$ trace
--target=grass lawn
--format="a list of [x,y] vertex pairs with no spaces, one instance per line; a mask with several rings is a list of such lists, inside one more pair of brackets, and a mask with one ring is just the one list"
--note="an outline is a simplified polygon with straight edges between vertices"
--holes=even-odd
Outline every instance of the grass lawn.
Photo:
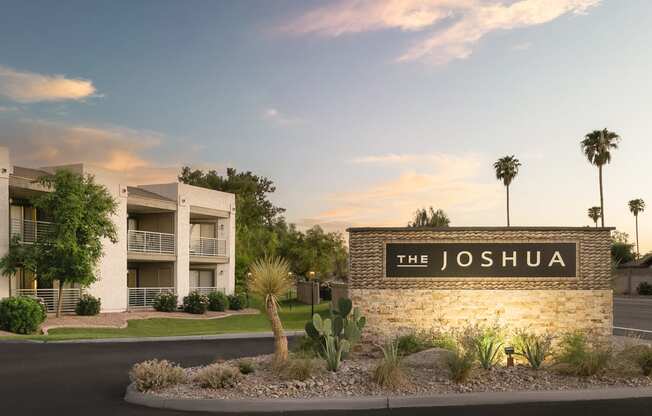
[[[262,311],[257,315],[240,315],[217,319],[200,320],[157,318],[128,321],[128,327],[123,329],[113,328],[65,328],[51,329],[48,335],[37,335],[5,337],[2,339],[28,339],[50,341],[76,339],[121,338],[132,337],[150,337],[196,335],[211,335],[225,333],[272,331],[266,314]],[[302,330],[310,315],[311,307],[292,300],[281,302],[282,309],[280,314],[285,330]],[[319,305],[315,305],[315,311],[324,316],[328,314],[329,302],[324,302]],[[260,302],[253,302],[252,307],[262,308]]]

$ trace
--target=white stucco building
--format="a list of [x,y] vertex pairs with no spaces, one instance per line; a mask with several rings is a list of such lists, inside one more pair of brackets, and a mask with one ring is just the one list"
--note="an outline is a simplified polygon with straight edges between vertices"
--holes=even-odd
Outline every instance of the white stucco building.
[[[117,212],[113,219],[118,231],[119,240],[115,245],[109,241],[104,242],[104,253],[97,270],[98,281],[89,288],[64,287],[64,310],[71,311],[82,291],[101,298],[103,312],[119,311],[150,306],[155,296],[162,291],[175,291],[180,300],[191,291],[233,293],[235,286],[235,195],[179,183],[174,183],[127,186],[121,175],[84,164],[63,166],[32,168],[13,166],[8,149],[0,146],[0,257],[8,251],[11,235],[19,235],[25,245],[35,241],[49,226],[47,214],[38,211],[30,204],[30,198],[47,191],[33,181],[40,176],[51,174],[58,169],[66,168],[82,174],[93,174],[97,183],[105,186],[118,203]],[[57,286],[39,282],[38,277],[22,271],[10,278],[0,276],[0,298],[19,294],[36,295],[44,299],[49,309],[53,309],[56,302]]]

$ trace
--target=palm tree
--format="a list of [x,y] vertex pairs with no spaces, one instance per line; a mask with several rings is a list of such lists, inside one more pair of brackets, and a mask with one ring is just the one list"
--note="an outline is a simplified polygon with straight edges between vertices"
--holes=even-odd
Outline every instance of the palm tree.
[[292,281],[290,277],[290,268],[288,262],[284,259],[277,257],[267,257],[256,260],[251,266],[251,276],[248,282],[248,287],[251,293],[261,298],[264,302],[267,315],[270,321],[274,338],[275,352],[274,361],[277,366],[287,361],[288,357],[288,343],[287,338],[284,333],[282,323],[278,314],[280,308],[278,300],[282,295],[286,294],[292,285]]
[[584,154],[590,163],[598,167],[599,175],[599,179],[601,218],[601,226],[604,227],[603,178],[602,169],[605,164],[610,163],[611,157],[611,150],[617,149],[620,136],[614,132],[608,131],[606,128],[602,130],[595,130],[585,135],[585,137],[581,142],[581,148]]
[[638,199],[630,200],[628,204],[630,210],[635,217],[636,231],[636,238],[637,258],[641,257],[640,256],[639,245],[638,221],[638,214],[644,211],[645,207],[645,202],[640,198]]
[[506,156],[499,159],[493,165],[498,180],[502,180],[506,188],[506,202],[507,222],[507,226],[510,227],[510,213],[509,206],[510,202],[509,193],[509,187],[514,178],[517,176],[521,162],[513,155],[509,156]]
[[596,206],[594,206],[588,209],[588,217],[592,219],[594,223],[596,228],[597,228],[597,223],[600,218],[601,212],[601,208]]

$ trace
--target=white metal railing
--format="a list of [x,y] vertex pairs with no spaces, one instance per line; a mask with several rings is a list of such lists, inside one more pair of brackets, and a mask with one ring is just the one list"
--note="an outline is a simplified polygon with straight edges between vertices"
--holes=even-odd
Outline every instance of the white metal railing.
[[144,253],[169,254],[175,254],[175,234],[135,230],[128,230],[128,251]]
[[11,238],[18,235],[22,242],[29,243],[33,243],[37,241],[39,237],[52,231],[53,226],[52,222],[41,221],[25,220],[17,218],[11,218],[10,233]]
[[198,239],[194,239],[190,240],[190,255],[209,256],[227,256],[226,247],[227,247],[226,240],[222,239],[202,237]]
[[[40,298],[44,303],[48,313],[54,313],[57,311],[59,295],[59,289],[15,289],[15,296],[26,296]],[[67,313],[75,312],[76,307],[82,293],[82,289],[78,288],[64,288],[62,292],[62,312]]]
[[140,287],[138,288],[128,288],[128,306],[130,309],[139,308],[152,308],[155,298],[162,293],[175,293],[175,287]]
[[220,292],[225,293],[225,288],[215,287],[190,287],[190,293],[195,292],[196,292],[203,295],[207,295],[214,292]]

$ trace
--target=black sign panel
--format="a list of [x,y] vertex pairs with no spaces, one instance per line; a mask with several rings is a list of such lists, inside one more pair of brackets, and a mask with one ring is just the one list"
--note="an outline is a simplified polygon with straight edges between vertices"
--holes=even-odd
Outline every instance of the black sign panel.
[[442,243],[386,243],[386,252],[385,265],[386,277],[462,278],[467,277],[488,277],[565,278],[576,277],[577,245],[572,243]]

